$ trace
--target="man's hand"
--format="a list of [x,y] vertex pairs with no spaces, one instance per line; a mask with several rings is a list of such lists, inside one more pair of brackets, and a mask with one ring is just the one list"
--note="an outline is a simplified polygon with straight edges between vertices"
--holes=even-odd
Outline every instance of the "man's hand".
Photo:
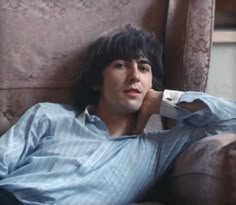
[[163,95],[163,92],[152,90],[154,89],[150,89],[147,93],[143,101],[143,103],[139,111],[138,110],[136,126],[133,132],[135,134],[142,134],[145,127],[147,122],[153,113],[154,114],[159,114],[160,110],[160,107]]

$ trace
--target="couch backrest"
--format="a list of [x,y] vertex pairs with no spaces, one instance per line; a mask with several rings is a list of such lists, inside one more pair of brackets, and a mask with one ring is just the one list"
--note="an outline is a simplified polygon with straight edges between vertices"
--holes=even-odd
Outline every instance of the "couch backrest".
[[70,86],[77,75],[80,61],[84,48],[102,32],[112,27],[129,23],[142,27],[147,30],[152,31],[163,41],[165,56],[164,62],[166,69],[166,88],[204,90],[209,63],[210,48],[212,23],[214,19],[214,0],[144,0],[115,0],[111,1],[105,0],[79,0],[57,1],[47,0],[27,1],[5,0],[0,2],[0,126],[0,134],[12,125],[24,111],[37,102],[48,101],[64,103],[70,103]]

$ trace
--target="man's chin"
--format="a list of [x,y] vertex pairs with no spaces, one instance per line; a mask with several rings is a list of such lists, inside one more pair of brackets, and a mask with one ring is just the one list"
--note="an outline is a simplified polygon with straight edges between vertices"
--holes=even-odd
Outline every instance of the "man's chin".
[[123,110],[125,113],[129,113],[129,114],[138,112],[141,107],[141,105],[136,105],[130,104],[132,105],[128,105],[123,108]]

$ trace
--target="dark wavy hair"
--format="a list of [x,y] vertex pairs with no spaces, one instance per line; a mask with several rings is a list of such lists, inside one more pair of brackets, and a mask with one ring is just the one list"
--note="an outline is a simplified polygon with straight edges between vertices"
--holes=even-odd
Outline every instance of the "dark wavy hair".
[[106,67],[113,61],[119,59],[137,59],[141,57],[147,58],[151,63],[153,77],[152,88],[156,90],[163,90],[163,85],[164,73],[162,59],[162,47],[160,42],[156,38],[154,34],[143,30],[140,28],[129,25],[125,25],[125,26],[114,28],[108,32],[104,33],[94,42],[89,46],[86,57],[81,65],[79,72],[79,76],[73,87],[73,97],[75,104],[79,109],[79,110],[83,110],[86,106],[90,104],[95,105],[98,103],[100,95],[99,91],[93,88],[102,85],[103,77],[103,72]]

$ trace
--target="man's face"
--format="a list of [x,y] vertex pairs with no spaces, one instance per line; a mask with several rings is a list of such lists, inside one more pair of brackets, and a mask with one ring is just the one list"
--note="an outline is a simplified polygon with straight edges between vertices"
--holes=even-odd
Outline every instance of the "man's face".
[[101,105],[114,112],[126,114],[135,112],[139,110],[142,104],[144,98],[147,92],[152,86],[152,69],[150,64],[148,60],[143,58],[136,60],[125,60],[119,59],[112,62],[106,67],[103,73],[103,83],[100,91],[101,91],[99,102]]

